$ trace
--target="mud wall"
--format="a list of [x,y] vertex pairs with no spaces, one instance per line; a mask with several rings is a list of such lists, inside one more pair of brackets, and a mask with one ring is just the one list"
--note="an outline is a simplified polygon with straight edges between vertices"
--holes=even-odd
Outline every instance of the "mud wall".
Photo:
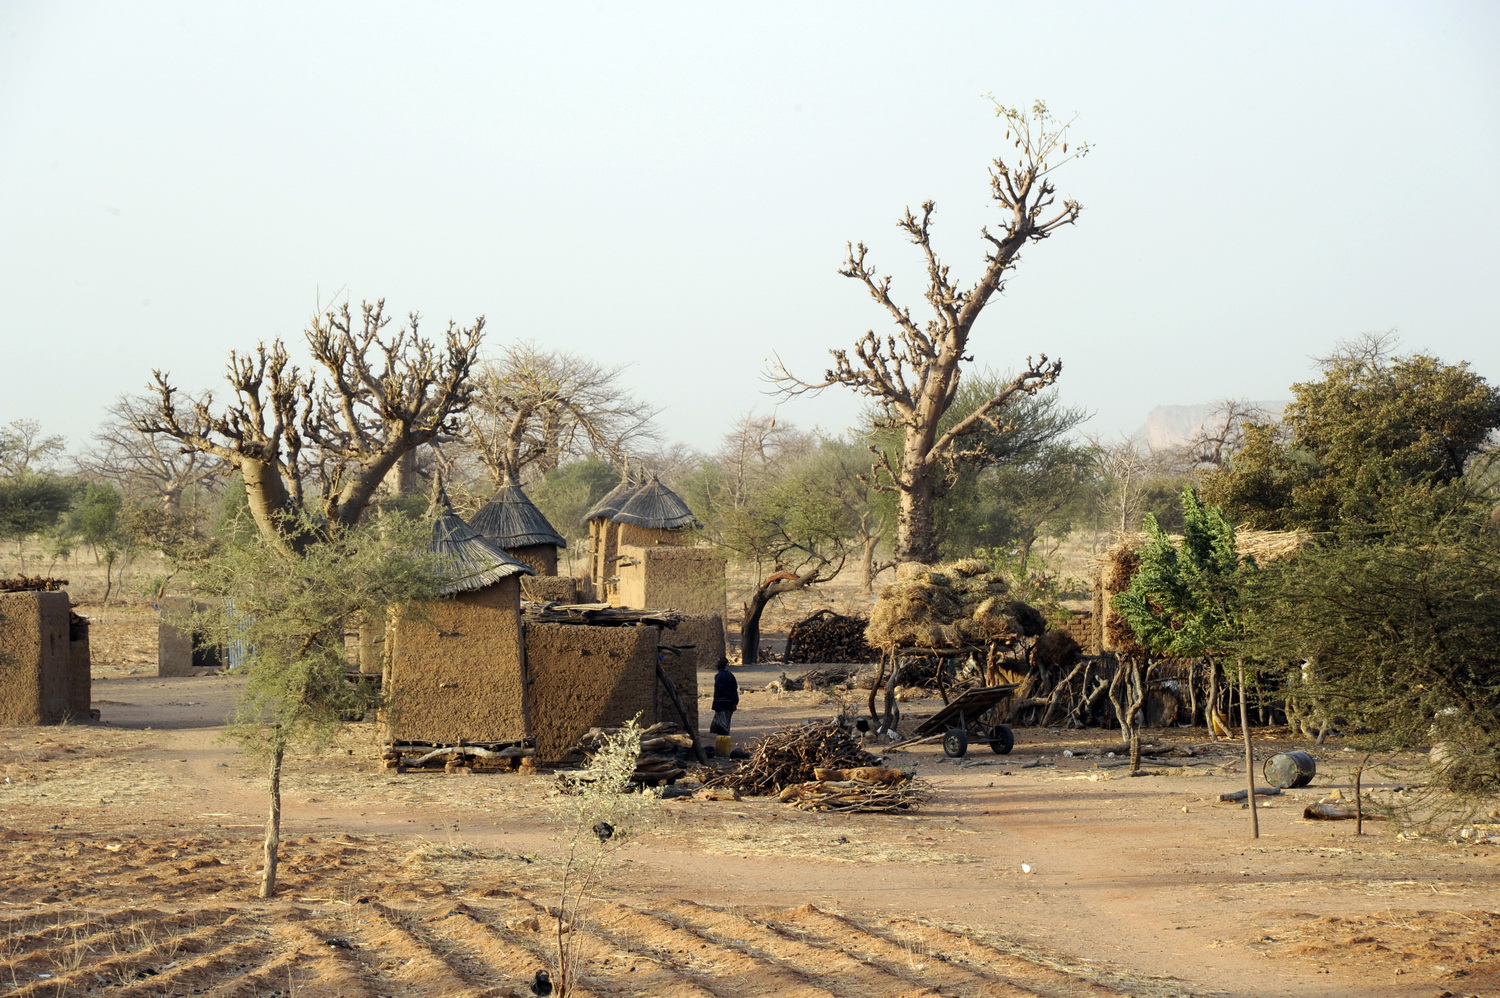
[[163,597],[158,604],[160,615],[158,630],[158,676],[173,677],[215,674],[223,669],[225,664],[218,648],[201,646],[185,625],[190,616],[207,608],[207,604],[184,597]]
[[539,577],[551,577],[557,575],[558,552],[557,546],[550,545],[534,545],[505,549],[510,556],[532,568]]
[[[688,615],[675,629],[662,631],[661,644],[683,647],[681,656],[667,654],[662,661],[664,669],[679,691],[692,724],[696,727],[698,723],[698,677],[700,673],[713,673],[719,658],[724,656],[726,644],[723,618],[717,614]],[[676,720],[675,709],[665,691],[661,691],[658,712],[662,719]]]
[[651,547],[629,546],[620,548],[618,606],[645,609],[675,609],[688,614],[707,614],[722,615],[725,602],[725,558],[706,547]]
[[1092,655],[1101,654],[1101,643],[1097,618],[1093,611],[1074,611],[1068,620],[1057,628],[1068,634],[1078,643],[1081,653]]
[[65,592],[0,592],[0,725],[31,725],[59,723],[69,717],[76,701],[87,703],[87,688],[77,692],[69,638],[70,599]]
[[655,627],[611,627],[550,623],[528,623],[525,638],[527,669],[531,684],[531,719],[539,761],[558,762],[590,727],[618,725],[639,714],[643,727],[676,714],[658,716],[655,669],[659,629]]
[[485,588],[402,612],[388,629],[385,686],[392,699],[386,717],[388,735],[395,740],[439,743],[518,740],[528,736],[519,613],[519,582],[513,575]]
[[548,576],[522,577],[521,586],[522,599],[541,602],[552,602],[570,604],[578,601],[578,580],[570,577]]

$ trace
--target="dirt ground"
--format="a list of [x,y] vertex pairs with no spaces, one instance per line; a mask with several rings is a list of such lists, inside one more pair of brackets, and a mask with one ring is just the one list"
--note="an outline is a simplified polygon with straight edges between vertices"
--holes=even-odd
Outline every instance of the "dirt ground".
[[[1216,798],[1244,784],[1237,746],[1210,744],[1200,729],[1152,733],[1200,753],[1133,778],[1105,753],[1115,733],[1019,729],[1014,753],[998,757],[982,746],[959,761],[926,744],[886,756],[934,785],[931,803],[912,815],[808,814],[768,800],[656,800],[648,827],[625,845],[592,921],[579,927],[586,994],[605,996],[901,995],[1390,996],[1500,995],[1500,847],[1401,834],[1388,822],[1370,822],[1357,838],[1351,822],[1306,822],[1301,809],[1347,783],[1354,755],[1335,745],[1263,742],[1260,757],[1293,747],[1314,752],[1320,771],[1313,784],[1262,804],[1260,839],[1249,839],[1246,810]],[[255,899],[265,773],[219,734],[239,678],[155,678],[151,610],[140,605],[84,610],[95,618],[97,724],[0,729],[0,995],[426,996],[527,994],[532,972],[551,963],[548,907],[556,903],[561,851],[549,776],[396,774],[377,769],[374,725],[357,724],[336,750],[292,762],[285,790],[282,896],[270,902]],[[786,723],[831,716],[838,706],[824,694],[763,692],[782,666],[736,669],[744,694],[734,733],[742,746]],[[934,712],[940,700],[907,701],[907,717]],[[1373,778],[1388,795],[1400,774]]]

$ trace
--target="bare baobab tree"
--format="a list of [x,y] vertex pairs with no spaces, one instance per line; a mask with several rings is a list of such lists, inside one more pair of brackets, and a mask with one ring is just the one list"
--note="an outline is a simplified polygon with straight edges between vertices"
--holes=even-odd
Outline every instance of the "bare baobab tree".
[[[148,395],[123,395],[106,410],[110,418],[95,431],[92,442],[76,459],[77,469],[91,478],[110,482],[124,494],[152,504],[169,514],[181,514],[185,498],[199,490],[219,492],[226,473],[223,461],[213,454],[188,447],[169,437],[140,430],[137,423],[157,411],[158,399]],[[179,416],[193,432],[200,430],[193,422],[194,415],[191,403],[180,410]]]
[[528,341],[506,346],[496,361],[483,365],[475,380],[475,395],[464,421],[464,430],[490,475],[495,487],[542,477],[568,457],[598,456],[613,462],[622,461],[631,445],[651,440],[656,434],[651,424],[659,410],[634,397],[618,383],[623,368],[605,366],[565,352],[545,350]]
[[364,305],[357,320],[346,306],[315,319],[305,334],[316,367],[306,374],[293,364],[284,342],[278,340],[251,353],[231,352],[226,376],[232,395],[218,407],[210,394],[181,408],[178,391],[164,371],[154,371],[155,406],[136,415],[133,424],[140,432],[173,438],[184,448],[215,456],[241,473],[252,515],[262,535],[290,552],[301,542],[288,533],[288,512],[316,513],[334,531],[358,522],[383,481],[403,455],[440,435],[455,432],[458,414],[468,406],[473,390],[470,376],[476,362],[484,320],[462,329],[451,321],[442,346],[420,336],[415,312],[395,336],[385,334],[384,300]]
[[1019,263],[1021,250],[1076,222],[1082,209],[1077,200],[1058,201],[1050,174],[1064,163],[1087,153],[1087,145],[1067,142],[1068,123],[1058,123],[1039,101],[1027,112],[996,104],[1015,152],[1013,162],[996,157],[990,171],[992,200],[1001,208],[1003,232],[980,231],[987,245],[984,270],[973,286],[961,287],[933,248],[931,230],[934,202],[926,201],[915,215],[909,207],[898,224],[925,257],[928,283],[923,295],[934,315],[922,323],[892,297],[892,278],[878,275],[862,242],[850,245],[841,275],[859,281],[894,322],[897,332],[881,336],[871,329],[850,349],[832,349],[833,364],[819,381],[800,380],[776,361],[770,375],[786,396],[842,385],[872,399],[877,407],[877,429],[899,430],[901,441],[899,458],[878,450],[874,473],[879,487],[898,493],[896,560],[930,563],[936,560],[935,497],[944,474],[966,457],[966,438],[982,430],[1005,431],[1005,406],[1018,397],[1033,394],[1057,381],[1062,364],[1041,353],[965,417],[945,429],[941,424],[958,391],[962,365],[970,361],[969,340],[980,314]]

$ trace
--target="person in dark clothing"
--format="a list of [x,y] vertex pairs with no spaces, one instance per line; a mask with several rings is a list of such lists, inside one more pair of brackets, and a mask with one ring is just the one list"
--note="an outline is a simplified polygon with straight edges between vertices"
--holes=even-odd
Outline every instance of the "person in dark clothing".
[[710,727],[710,732],[716,735],[730,735],[732,715],[737,707],[739,700],[737,681],[728,668],[727,658],[722,657],[718,660],[714,683],[714,693],[711,708],[714,712],[714,717]]

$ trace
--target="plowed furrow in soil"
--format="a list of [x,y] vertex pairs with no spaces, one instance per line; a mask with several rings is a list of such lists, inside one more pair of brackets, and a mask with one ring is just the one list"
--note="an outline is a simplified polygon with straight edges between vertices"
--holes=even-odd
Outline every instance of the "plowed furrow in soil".
[[[810,945],[840,949],[852,958],[905,978],[914,978],[946,995],[1004,998],[1033,998],[1041,992],[980,967],[970,965],[962,950],[948,953],[943,959],[932,955],[926,947],[888,939],[870,926],[808,905],[785,912],[778,919],[782,931],[798,935]],[[1045,972],[1031,966],[1032,976]]]
[[1024,955],[1019,949],[1008,951],[950,930],[909,919],[887,919],[881,931],[899,943],[908,944],[935,959],[969,968],[1033,994],[1059,998],[1118,998],[1125,993],[1076,975],[1044,957]]
[[[385,959],[381,965],[395,961],[390,970],[390,979],[403,985],[414,995],[470,995],[489,989],[494,980],[488,978],[482,963],[443,936],[443,912],[426,916],[400,911],[376,902],[371,905],[383,919],[383,923],[370,939],[371,946],[377,948]],[[429,918],[437,922],[436,927],[429,923]]]
[[198,958],[181,961],[178,966],[164,970],[154,977],[148,977],[118,988],[111,987],[102,992],[112,998],[152,998],[165,994],[176,995],[199,994],[206,992],[221,982],[236,979],[263,960],[267,953],[267,944],[262,938],[228,943]]
[[538,918],[539,931],[513,930],[505,923],[532,915],[532,911],[513,903],[507,907],[491,906],[476,908],[460,903],[449,907],[442,929],[485,965],[487,978],[506,987],[512,982],[530,982],[538,969],[549,969],[554,961],[546,946],[554,937],[547,933],[547,921]]
[[205,992],[205,998],[290,998],[301,993],[299,989],[309,982],[300,978],[298,968],[301,958],[297,952],[276,954],[267,949],[262,955],[259,964],[231,980],[215,986]]
[[[153,922],[132,939],[131,934],[117,932],[103,933],[64,947],[60,946],[40,954],[53,962],[54,970],[32,972],[31,980],[7,994],[13,998],[40,996],[87,994],[100,987],[109,988],[145,977],[158,975],[161,967],[173,962],[179,953],[196,953],[211,945],[224,929],[218,925],[178,933],[176,923],[185,916],[170,916],[164,920]],[[49,973],[49,977],[41,978],[40,973]]]
[[283,942],[306,956],[306,960],[299,962],[297,976],[311,982],[299,985],[298,994],[310,998],[374,998],[377,992],[371,989],[367,980],[369,973],[363,951],[359,944],[337,931],[331,931],[335,926],[297,921],[291,921],[277,925],[276,932]]
[[101,934],[125,932],[132,926],[143,924],[163,916],[158,911],[122,909],[118,911],[101,913],[68,911],[39,913],[0,920],[0,938],[4,939],[5,961],[0,962],[0,968],[20,966],[20,961],[30,958],[36,951],[74,942],[82,938],[93,938]]
[[703,929],[681,918],[635,907],[637,917],[632,920],[631,932],[638,935],[643,949],[709,987],[723,998],[747,998],[773,994],[781,998],[826,998],[840,993],[828,990],[812,980],[813,973],[806,969],[786,964],[746,946],[739,940],[720,937],[710,929]]
[[670,998],[727,998],[741,993],[734,981],[719,980],[721,969],[713,964],[713,956],[703,949],[691,953],[693,966],[683,966],[676,963],[678,955],[662,944],[664,922],[627,906],[615,904],[600,912],[595,923],[595,932],[611,943],[623,964],[615,969],[610,979],[610,995]]
[[921,978],[881,966],[867,964],[843,950],[836,940],[829,946],[811,945],[776,929],[773,924],[685,900],[675,900],[662,908],[672,918],[693,926],[694,931],[758,954],[764,959],[795,968],[814,982],[839,994],[876,996],[899,995],[915,998],[937,998],[937,993]]

